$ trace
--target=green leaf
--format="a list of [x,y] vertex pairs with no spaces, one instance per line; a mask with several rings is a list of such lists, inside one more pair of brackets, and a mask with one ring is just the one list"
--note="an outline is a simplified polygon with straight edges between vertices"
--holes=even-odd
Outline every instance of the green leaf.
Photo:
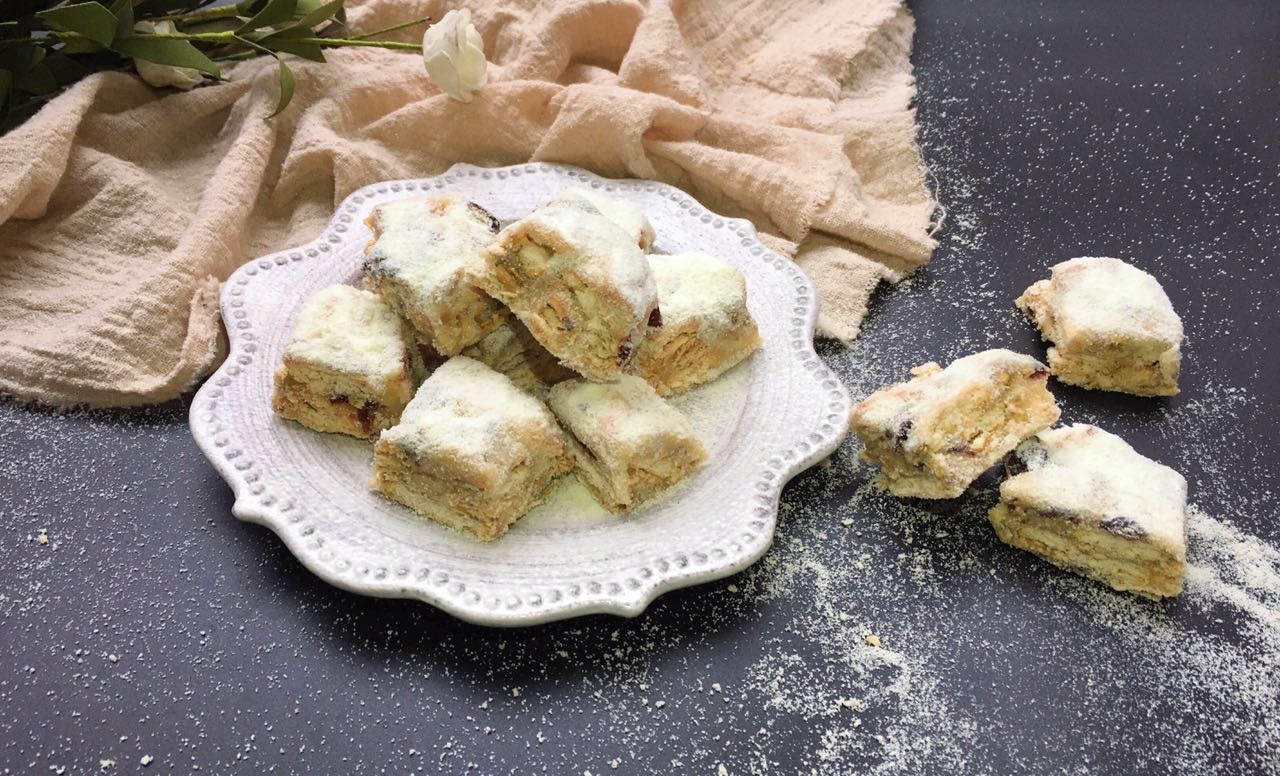
[[97,2],[87,2],[54,8],[35,14],[55,30],[71,32],[81,35],[103,46],[109,46],[116,36],[117,19],[106,7]]
[[117,21],[116,30],[116,36],[124,36],[132,34],[135,22],[135,18],[132,0],[115,0],[110,9]]
[[20,42],[0,48],[0,68],[11,71],[15,74],[20,74],[28,69],[36,62],[43,52],[33,39],[26,42]]
[[292,19],[296,9],[297,0],[269,0],[264,7],[240,28],[241,32],[259,29],[263,27],[275,25]]
[[299,41],[287,37],[281,38],[271,36],[262,41],[263,45],[275,51],[292,54],[311,61],[322,62],[326,61],[321,47],[314,43]]
[[133,0],[132,4],[135,9],[135,15],[141,18],[149,19],[159,16],[177,15],[194,9],[209,4],[203,0]]
[[189,24],[184,23],[182,31],[186,33],[233,32],[240,28],[242,24],[241,20],[237,18],[223,18]]
[[291,28],[302,28],[309,31],[314,26],[333,18],[335,14],[343,8],[344,0],[332,0],[331,2],[323,3],[309,10],[303,10],[302,3],[308,0],[299,0],[299,10],[303,14]]
[[293,74],[284,61],[277,58],[279,69],[279,79],[280,91],[279,100],[276,109],[267,119],[273,118],[278,115],[287,107],[291,100],[294,92],[295,83]]
[[158,64],[191,68],[216,77],[220,77],[220,71],[217,65],[191,43],[180,39],[146,35],[135,35],[118,38],[110,48],[122,55],[145,60]]
[[44,60],[44,64],[49,70],[60,86],[65,86],[73,83],[88,75],[91,71],[79,62],[60,53],[55,53],[50,55]]
[[99,52],[103,50],[102,46],[88,39],[75,39],[64,42],[58,49],[59,52],[66,54],[78,54]]
[[13,83],[21,90],[33,95],[44,95],[56,92],[59,88],[59,84],[47,65],[43,63],[39,63],[17,78]]

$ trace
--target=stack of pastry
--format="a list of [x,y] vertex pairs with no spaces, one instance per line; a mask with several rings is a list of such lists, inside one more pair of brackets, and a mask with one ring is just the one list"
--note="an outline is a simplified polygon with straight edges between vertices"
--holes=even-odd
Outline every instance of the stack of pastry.
[[1002,457],[1008,473],[989,517],[999,539],[1058,565],[1122,590],[1157,599],[1181,593],[1186,557],[1185,524],[1186,482],[1177,472],[1139,454],[1119,437],[1085,423],[1050,429],[1061,413],[1045,382],[1050,374],[1067,384],[1155,397],[1177,394],[1183,327],[1156,278],[1118,259],[1086,256],[1054,265],[1050,278],[1033,284],[1015,303],[1037,323],[1050,346],[1047,365],[1008,350],[991,350],[958,359],[944,369],[931,362],[913,370],[914,379],[879,390],[854,407],[850,425],[865,446],[863,457],[881,468],[876,482],[895,496],[953,499]]
[[378,206],[366,222],[372,232],[362,273],[365,291],[343,285],[326,288],[304,303],[276,379],[274,406],[279,414],[316,430],[375,439],[372,487],[437,522],[486,541],[498,537],[545,496],[559,477],[574,470],[607,510],[624,514],[687,477],[707,456],[687,419],[664,398],[715,379],[749,356],[761,342],[747,307],[745,279],[731,264],[703,253],[651,255],[655,232],[640,208],[584,189],[569,189],[505,229],[483,207],[451,194],[397,201]]

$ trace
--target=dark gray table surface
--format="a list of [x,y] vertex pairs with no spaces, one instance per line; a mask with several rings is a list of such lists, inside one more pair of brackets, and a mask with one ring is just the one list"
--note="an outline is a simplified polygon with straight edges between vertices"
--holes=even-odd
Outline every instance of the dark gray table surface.
[[0,406],[0,772],[616,773],[1109,772],[1280,773],[1280,555],[1276,323],[1280,150],[1280,6],[1272,2],[916,1],[921,142],[950,217],[933,265],[912,280],[878,294],[860,341],[851,349],[825,344],[821,351],[860,397],[915,365],[1000,345],[1042,355],[1035,333],[1012,309],[1012,299],[1052,263],[1078,254],[1127,256],[1162,279],[1187,327],[1182,395],[1170,400],[1144,400],[1054,386],[1067,421],[1096,422],[1185,474],[1191,489],[1191,571],[1185,595],[1162,604],[1117,594],[998,543],[984,518],[997,484],[990,475],[955,503],[897,502],[873,491],[851,443],[786,489],[776,544],[761,563],[732,579],[666,595],[636,620],[595,617],[524,630],[498,631],[464,625],[420,603],[363,598],[328,587],[307,573],[267,530],[232,519],[230,493],[191,442],[183,402],[144,411],[64,415]]

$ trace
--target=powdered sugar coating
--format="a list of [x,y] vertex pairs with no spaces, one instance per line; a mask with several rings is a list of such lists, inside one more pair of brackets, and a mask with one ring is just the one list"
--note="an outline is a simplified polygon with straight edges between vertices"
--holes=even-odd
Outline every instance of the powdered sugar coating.
[[557,236],[574,262],[574,271],[600,286],[612,288],[625,303],[633,316],[638,319],[646,319],[656,303],[657,289],[645,255],[624,229],[588,204],[585,208],[580,200],[553,200],[500,233],[496,244],[501,245],[508,229],[525,231],[544,243],[554,241],[551,236]]
[[676,434],[682,437],[695,437],[691,425],[682,413],[660,397],[646,381],[631,375],[624,375],[615,383],[594,383],[583,380],[569,380],[552,387],[547,403],[573,433],[590,445],[595,438],[608,439],[612,444],[624,449],[638,445],[660,434]]
[[701,323],[700,330],[722,330],[734,327],[736,311],[746,309],[746,284],[742,272],[718,258],[702,252],[692,251],[677,254],[649,256],[649,262],[657,286],[659,303],[664,325],[678,327],[697,318]]
[[1185,519],[1187,488],[1185,479],[1177,472],[1138,453],[1124,439],[1089,424],[1076,424],[1044,431],[1019,445],[1015,454],[1027,469],[1004,482],[1001,487],[1002,500],[1046,507],[1068,515],[1072,520],[1091,524],[1119,535],[1148,539],[1185,554]]
[[648,251],[655,238],[654,228],[642,210],[631,203],[610,198],[589,189],[575,187],[562,190],[554,200],[565,201],[575,200],[585,202],[592,206],[604,216],[622,228],[642,250]]
[[432,306],[448,303],[459,284],[467,283],[466,272],[480,264],[483,251],[495,234],[488,215],[462,198],[452,195],[395,200],[379,206],[369,220],[377,238],[368,250],[366,264],[376,271],[396,278],[412,289],[419,305]]
[[417,454],[438,453],[474,460],[483,460],[506,449],[513,427],[535,428],[559,433],[553,417],[541,402],[520,390],[506,377],[473,359],[459,356],[446,361],[426,380],[403,412],[398,425],[382,432],[380,437]]
[[1121,260],[1107,257],[1079,257],[1058,264],[1051,268],[1051,302],[1057,324],[1067,340],[1083,335],[1109,339],[1148,340],[1165,348],[1178,346],[1184,337],[1182,324],[1162,286],[1152,275]]
[[394,378],[402,379],[408,354],[401,335],[400,319],[373,293],[344,285],[334,285],[323,289],[308,299],[302,306],[285,354],[286,359],[297,359],[317,364],[338,371],[361,374],[373,385],[382,386]]

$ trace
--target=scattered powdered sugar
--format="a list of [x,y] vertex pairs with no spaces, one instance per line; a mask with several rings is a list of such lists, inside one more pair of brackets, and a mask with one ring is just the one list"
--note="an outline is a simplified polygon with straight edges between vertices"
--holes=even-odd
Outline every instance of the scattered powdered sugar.
[[[906,377],[911,366],[1004,346],[1040,359],[1044,345],[1011,306],[1014,298],[1058,261],[1081,255],[1134,256],[1162,282],[1186,327],[1182,396],[1145,400],[1051,385],[1069,422],[1094,423],[1187,477],[1190,493],[1187,592],[1160,604],[1121,594],[997,542],[986,518],[998,482],[989,475],[953,502],[903,501],[876,491],[852,443],[792,483],[784,495],[775,544],[758,564],[728,580],[667,594],[636,620],[595,617],[513,632],[467,627],[418,603],[358,598],[317,581],[266,531],[230,518],[231,495],[190,442],[182,405],[117,415],[59,416],[0,405],[0,521],[10,539],[0,545],[0,657],[12,670],[0,682],[0,773],[96,773],[102,759],[179,772],[270,772],[575,773],[767,774],[1093,772],[1280,773],[1280,583],[1274,329],[1275,180],[1272,147],[1248,120],[1268,72],[1212,28],[1190,30],[1172,15],[1158,26],[1170,56],[1115,59],[1117,51],[1143,45],[1112,23],[1087,25],[1063,4],[1009,5],[1021,28],[986,23],[965,4],[949,3],[922,14],[923,41],[917,51],[923,145],[950,215],[934,265],[878,295],[860,340],[850,350],[824,343],[820,352],[858,398]],[[723,387],[675,399],[698,423],[697,405]]]

